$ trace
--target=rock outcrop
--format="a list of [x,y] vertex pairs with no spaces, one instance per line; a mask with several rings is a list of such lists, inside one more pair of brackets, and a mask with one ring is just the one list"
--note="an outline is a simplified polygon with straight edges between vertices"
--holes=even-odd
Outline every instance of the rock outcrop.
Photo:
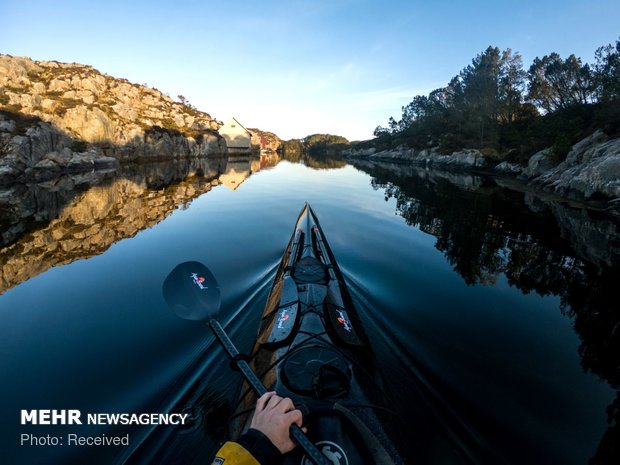
[[505,161],[498,163],[483,155],[480,151],[473,149],[443,155],[436,149],[417,150],[401,146],[390,150],[378,151],[374,148],[350,149],[344,151],[345,156],[350,159],[364,159],[374,161],[385,161],[412,164],[429,168],[471,170],[480,170],[505,176],[518,177],[527,182],[532,188],[551,191],[565,198],[589,201],[604,201],[611,210],[620,212],[620,139],[609,139],[602,131],[598,131],[574,145],[563,162],[559,163],[553,159],[553,151],[549,148],[542,150],[530,157],[527,167]]
[[105,142],[117,145],[129,144],[151,127],[157,126],[193,137],[204,131],[216,130],[222,125],[206,113],[200,112],[184,101],[179,103],[157,90],[102,74],[90,66],[52,62],[34,61],[27,58],[0,55],[0,103],[4,109],[38,117],[53,124],[75,138],[88,142]]
[[251,143],[253,147],[257,147],[260,151],[269,152],[275,152],[279,149],[282,142],[280,138],[274,133],[254,128],[247,129],[251,132]]
[[35,181],[50,179],[62,173],[72,173],[97,169],[116,169],[119,163],[117,159],[106,155],[100,147],[94,146],[88,148],[79,146],[76,141],[57,129],[49,123],[41,121],[35,122],[21,133],[15,134],[9,131],[2,132],[3,124],[11,130],[17,123],[0,113],[0,145],[0,162],[0,185],[9,184],[13,181],[26,178]]
[[620,139],[609,139],[602,131],[598,131],[574,145],[564,161],[554,167],[547,169],[531,178],[532,182],[567,197],[590,199],[620,199]]
[[528,178],[532,178],[543,174],[553,168],[556,163],[553,162],[551,158],[551,149],[548,148],[538,152],[529,158],[527,167],[523,170],[523,174]]
[[429,167],[438,168],[479,169],[488,167],[488,161],[479,150],[473,149],[466,149],[450,154],[442,154],[437,148],[418,150],[403,146],[399,146],[393,149],[377,152],[374,148],[366,149],[348,149],[343,152],[344,156],[348,158],[364,158],[372,160],[420,164]]
[[506,175],[518,175],[523,172],[523,168],[519,165],[515,163],[511,163],[506,161],[503,161],[494,167],[493,169],[496,173]]
[[90,66],[44,61],[34,61],[27,58],[0,55],[0,184],[20,179],[49,177],[60,171],[89,170],[100,166],[113,167],[116,162],[204,156],[225,153],[225,145],[216,130],[222,125],[206,113],[198,111],[182,99],[179,103],[157,90],[102,74]]

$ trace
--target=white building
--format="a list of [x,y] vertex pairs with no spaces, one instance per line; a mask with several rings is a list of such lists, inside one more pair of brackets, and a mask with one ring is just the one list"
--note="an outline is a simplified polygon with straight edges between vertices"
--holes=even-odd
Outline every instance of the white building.
[[225,139],[229,153],[250,153],[252,148],[251,143],[251,138],[252,134],[234,118],[232,118],[218,130],[219,134]]

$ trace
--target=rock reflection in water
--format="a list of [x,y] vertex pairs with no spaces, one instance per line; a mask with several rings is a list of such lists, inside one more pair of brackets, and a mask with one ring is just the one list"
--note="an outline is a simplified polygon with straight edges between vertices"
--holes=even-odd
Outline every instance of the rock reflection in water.
[[[237,156],[214,158],[180,159],[167,162],[127,165],[116,171],[101,170],[64,176],[40,183],[29,185],[17,184],[0,190],[0,293],[53,267],[102,253],[114,243],[162,221],[180,205],[188,203],[214,186],[222,183],[234,190],[253,173],[275,166],[281,159],[280,155],[264,153],[257,156]],[[320,160],[309,163],[316,169],[334,167],[333,160]]]
[[560,296],[562,313],[571,319],[580,340],[579,353],[583,369],[604,379],[617,393],[616,399],[607,409],[609,427],[590,463],[597,464],[618,463],[620,438],[620,309],[617,303],[617,289],[620,272],[620,222],[618,218],[585,208],[555,201],[547,195],[498,187],[503,181],[457,173],[441,172],[402,165],[356,161],[354,165],[372,175],[372,188],[385,191],[385,199],[395,198],[397,212],[408,224],[437,237],[435,247],[443,253],[456,272],[469,285],[495,283],[502,273],[510,284],[525,293],[535,292],[541,295]]
[[2,248],[0,252],[0,293],[53,267],[102,253],[114,243],[162,221],[180,205],[186,204],[219,183],[218,178],[226,163],[226,158],[199,159],[125,166],[121,175],[97,171],[90,173],[62,177],[45,183],[28,186],[21,185],[13,186],[0,194],[0,220],[2,228]]

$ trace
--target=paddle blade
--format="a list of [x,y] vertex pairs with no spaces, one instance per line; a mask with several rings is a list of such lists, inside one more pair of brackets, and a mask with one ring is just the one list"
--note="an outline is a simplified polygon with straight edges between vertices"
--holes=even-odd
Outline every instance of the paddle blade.
[[217,317],[221,302],[219,286],[214,276],[206,266],[196,261],[189,261],[177,265],[170,273],[165,280],[162,287],[163,295],[168,305],[179,317],[190,320],[209,320]]

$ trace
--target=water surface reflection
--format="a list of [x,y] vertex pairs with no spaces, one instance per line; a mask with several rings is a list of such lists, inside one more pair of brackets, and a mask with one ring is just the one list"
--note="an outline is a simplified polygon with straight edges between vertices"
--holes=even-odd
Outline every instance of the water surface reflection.
[[448,262],[468,285],[494,285],[505,275],[508,284],[527,294],[533,291],[541,296],[559,296],[561,313],[570,319],[580,340],[578,349],[583,369],[601,377],[617,392],[615,401],[607,407],[608,428],[591,463],[614,463],[619,459],[617,446],[620,442],[620,317],[617,288],[620,271],[620,221],[615,217],[532,192],[508,189],[503,181],[468,174],[441,172],[394,164],[361,162],[355,165],[372,175],[372,187],[384,193],[386,199],[396,199],[396,211],[408,224],[437,237],[435,247],[445,255]]
[[[286,163],[277,155],[128,166],[119,178],[101,171],[30,186],[16,186],[0,193],[1,261],[0,288],[0,357],[8,374],[3,397],[14,400],[1,411],[3,418],[13,418],[22,406],[61,407],[71,404],[86,411],[189,411],[197,420],[188,428],[133,429],[131,450],[100,450],[98,459],[86,450],[28,451],[28,461],[115,463],[207,463],[219,440],[239,383],[219,350],[202,327],[176,320],[168,311],[160,293],[160,283],[174,265],[189,258],[207,262],[222,286],[226,328],[243,351],[251,349],[270,282],[298,211],[306,200],[312,203],[348,282],[403,417],[410,423],[402,446],[413,463],[569,463],[617,463],[620,317],[617,304],[620,233],[618,219],[481,176],[424,170],[400,165],[356,163],[354,168],[338,160],[318,160],[293,154]],[[7,444],[8,457],[26,457],[24,449]],[[113,427],[98,432],[118,433]]]

